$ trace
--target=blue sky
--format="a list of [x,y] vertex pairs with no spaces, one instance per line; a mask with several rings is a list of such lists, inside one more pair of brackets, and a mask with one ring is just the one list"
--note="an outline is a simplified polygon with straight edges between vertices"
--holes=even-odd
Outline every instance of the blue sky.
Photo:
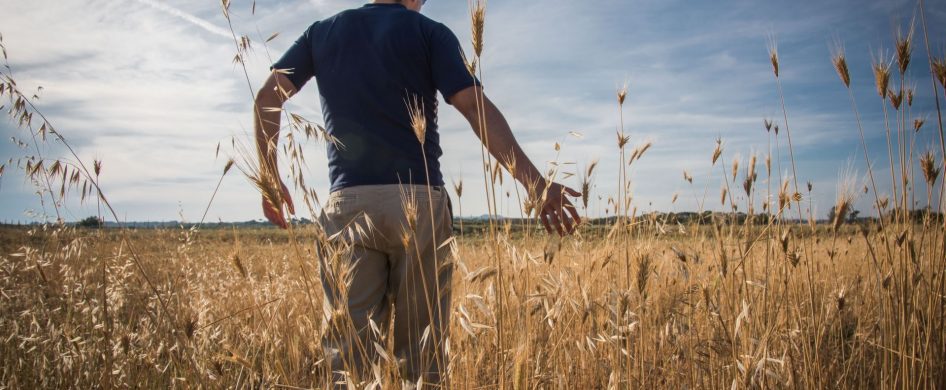
[[[759,153],[759,171],[769,146],[762,119],[771,117],[785,129],[767,50],[770,37],[775,37],[781,58],[782,80],[801,182],[814,183],[813,206],[822,217],[834,202],[839,174],[852,169],[861,183],[866,170],[847,94],[829,62],[831,45],[838,39],[844,43],[881,193],[889,187],[882,109],[870,75],[871,50],[890,49],[895,29],[908,24],[917,4],[913,1],[888,0],[866,1],[506,1],[494,0],[488,4],[484,60],[487,93],[506,115],[524,148],[539,168],[556,159],[572,172],[599,158],[589,215],[601,214],[608,196],[615,195],[618,159],[614,132],[619,123],[614,91],[626,82],[629,90],[624,115],[632,146],[648,140],[654,145],[631,171],[635,205],[641,210],[695,210],[702,199],[708,208],[719,209],[720,171],[709,164],[715,138],[722,137],[727,168],[737,155],[745,166],[752,152]],[[0,26],[19,84],[27,89],[44,86],[39,105],[85,160],[103,159],[102,186],[122,218],[129,220],[198,220],[210,198],[224,164],[230,136],[245,138],[251,127],[251,93],[240,69],[231,64],[235,51],[217,1],[153,0],[5,0]],[[250,15],[251,1],[233,0],[231,11],[236,32],[254,38],[254,53],[247,63],[254,88],[264,79],[269,64],[313,21],[364,3],[340,0],[257,1],[255,15]],[[464,180],[463,215],[485,214],[479,151],[473,134],[455,110],[441,109],[442,169],[447,181]],[[225,178],[207,219],[234,221],[261,218],[257,193],[235,170]],[[916,141],[921,152],[939,144],[925,48],[919,39],[908,78],[918,89],[911,116],[928,119]],[[44,213],[32,185],[9,166],[0,182],[0,220],[31,221]],[[422,13],[453,28],[469,52],[468,7],[464,0],[430,0]],[[946,53],[946,0],[925,1],[934,53]],[[308,183],[323,197],[328,187],[323,146],[310,144]],[[322,121],[314,83],[292,100],[290,108],[314,121]],[[66,203],[67,220],[95,214],[95,204]],[[24,155],[11,142],[0,142],[3,161]],[[26,135],[6,121],[0,124],[5,139]],[[503,201],[504,214],[519,215],[514,203]],[[869,199],[861,195],[856,208],[870,210]],[[261,42],[277,31],[282,34],[265,47]],[[692,187],[683,180],[684,169],[695,177]],[[782,150],[782,170],[789,168],[787,150]],[[214,157],[217,143],[225,142],[221,157]],[[54,144],[44,154],[61,155]],[[564,145],[559,153],[553,149],[555,141]],[[580,186],[573,176],[564,183]]]

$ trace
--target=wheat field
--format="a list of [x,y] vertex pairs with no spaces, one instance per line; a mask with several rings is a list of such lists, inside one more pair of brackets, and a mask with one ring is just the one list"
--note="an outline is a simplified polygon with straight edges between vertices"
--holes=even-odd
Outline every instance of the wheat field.
[[[534,214],[544,198],[543,189],[515,187],[508,176],[516,164],[483,151],[483,184],[456,182],[451,195],[461,211],[464,197],[486,196],[490,215],[496,215],[502,192],[510,191],[525,219],[455,220],[455,237],[442,244],[452,246],[454,274],[450,326],[444,345],[448,370],[444,388],[471,389],[779,388],[912,389],[946,388],[946,222],[942,214],[944,140],[941,119],[909,118],[915,87],[903,82],[908,68],[929,65],[939,115],[939,92],[946,92],[946,58],[911,58],[912,46],[929,43],[922,17],[896,40],[893,54],[871,63],[879,102],[888,116],[886,155],[869,155],[854,92],[849,98],[867,167],[889,166],[891,187],[880,188],[870,167],[863,178],[839,179],[837,199],[829,220],[817,220],[810,203],[812,188],[796,167],[789,113],[782,96],[779,53],[774,41],[768,54],[781,108],[779,120],[760,119],[760,131],[770,142],[742,160],[720,139],[706,147],[705,162],[721,185],[719,199],[699,199],[699,204],[719,205],[690,213],[640,213],[633,199],[631,168],[652,151],[650,142],[633,146],[625,122],[626,85],[615,92],[616,141],[607,139],[620,166],[616,179],[596,176],[597,161],[589,161],[581,171],[568,173],[565,164],[552,163],[549,179],[578,178],[584,196],[575,202],[581,215],[588,215],[593,197],[605,198],[606,217],[585,219],[572,236],[547,235]],[[114,227],[96,230],[61,221],[0,229],[0,388],[326,388],[331,385],[319,341],[327,327],[346,327],[345,312],[324,324],[320,274],[344,275],[345,244],[328,237],[318,224],[293,223],[288,230],[183,224],[175,228],[137,228],[123,225],[98,183],[101,160],[83,161],[72,151],[67,129],[59,129],[17,84],[9,67],[0,76],[0,92],[11,119],[37,143],[60,141],[70,153],[62,157],[26,156],[0,170],[21,168],[53,208],[69,196],[100,204],[104,219],[116,221]],[[286,111],[285,155],[294,185],[313,220],[318,220],[319,199],[304,181],[303,138],[333,141],[321,126]],[[389,339],[367,347],[379,356],[367,373],[349,372],[345,388],[432,387],[403,381]],[[255,165],[255,152],[237,144],[221,175],[242,174],[273,204],[285,206],[277,181]],[[482,79],[486,3],[470,1],[473,52],[467,67]],[[842,44],[825,60],[836,68],[840,84],[826,87],[853,89]],[[234,35],[235,64],[252,49],[249,38]],[[865,218],[852,215],[855,197],[868,198],[873,208]],[[618,193],[593,194],[593,183],[614,179]],[[916,144],[922,126],[938,133],[938,144]],[[672,173],[692,187],[690,172]],[[773,158],[786,165],[786,176],[773,167]],[[413,129],[423,143],[424,122]],[[222,12],[228,18],[229,1],[222,0]]]

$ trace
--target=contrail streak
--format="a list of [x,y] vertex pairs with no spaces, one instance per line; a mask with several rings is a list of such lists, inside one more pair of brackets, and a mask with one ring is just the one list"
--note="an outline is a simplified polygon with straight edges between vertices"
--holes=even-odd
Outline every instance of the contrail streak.
[[135,0],[138,2],[149,6],[165,13],[183,20],[199,27],[206,31],[216,35],[230,39],[232,39],[231,32],[215,25],[205,20],[176,8],[155,0]]

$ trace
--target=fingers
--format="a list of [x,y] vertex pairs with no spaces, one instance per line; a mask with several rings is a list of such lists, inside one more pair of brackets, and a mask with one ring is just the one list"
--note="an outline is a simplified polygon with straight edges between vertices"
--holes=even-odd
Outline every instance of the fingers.
[[281,210],[276,208],[268,201],[264,199],[262,203],[263,212],[267,220],[281,228],[284,229],[288,228],[288,226]]
[[564,191],[570,195],[571,196],[575,197],[579,197],[583,194],[582,193],[571,188],[567,187],[563,187]]
[[288,189],[285,184],[282,184],[282,187],[283,197],[285,201],[288,208],[289,213],[292,215],[296,214],[295,213],[294,204],[292,198]]
[[581,219],[576,209],[569,200],[565,200],[565,205],[563,208],[567,209],[572,218],[575,222],[576,226],[581,224]]
[[563,212],[563,208],[558,210],[556,210],[556,214],[560,215],[563,224],[565,229],[565,234],[572,234],[574,226],[571,218],[567,214]]
[[565,234],[562,228],[562,224],[558,217],[557,212],[556,213],[554,209],[547,213],[550,220],[558,232],[560,236],[564,236]]
[[291,197],[287,194],[285,194],[285,199],[289,214],[294,215],[295,215],[295,211],[293,202]]
[[540,218],[547,232],[547,233],[551,234],[552,233],[552,229],[549,223],[548,217],[547,216],[545,212],[541,212],[540,214]]

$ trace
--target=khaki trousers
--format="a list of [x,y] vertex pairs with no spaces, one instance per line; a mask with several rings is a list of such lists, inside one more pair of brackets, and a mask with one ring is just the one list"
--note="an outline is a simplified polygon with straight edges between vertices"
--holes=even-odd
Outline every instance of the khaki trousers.
[[374,378],[372,366],[391,367],[389,363],[396,363],[403,380],[415,382],[422,378],[425,384],[440,384],[446,365],[444,353],[445,339],[448,334],[453,263],[449,260],[452,245],[443,245],[452,235],[452,213],[449,196],[444,188],[418,185],[369,185],[345,188],[331,193],[320,218],[329,240],[328,250],[321,250],[321,276],[325,299],[323,345],[326,362],[331,368],[336,384],[356,378],[370,383]]

